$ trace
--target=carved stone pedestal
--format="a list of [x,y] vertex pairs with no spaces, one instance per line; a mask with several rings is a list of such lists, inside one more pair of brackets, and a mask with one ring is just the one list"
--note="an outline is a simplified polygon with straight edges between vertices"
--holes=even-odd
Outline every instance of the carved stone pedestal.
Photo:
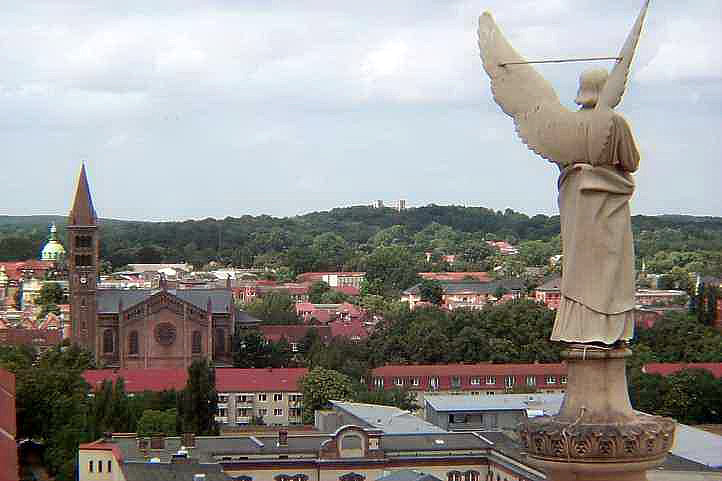
[[661,464],[673,443],[675,423],[672,419],[638,414],[633,411],[628,396],[625,366],[625,358],[632,354],[628,348],[606,350],[591,347],[569,349],[563,354],[568,363],[568,389],[558,416],[533,418],[521,426],[520,433],[530,463],[543,470],[551,481],[646,481],[646,471]]

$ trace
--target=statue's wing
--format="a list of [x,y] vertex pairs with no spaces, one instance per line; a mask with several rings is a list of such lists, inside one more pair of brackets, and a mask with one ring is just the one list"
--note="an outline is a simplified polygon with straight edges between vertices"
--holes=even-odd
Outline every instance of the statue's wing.
[[645,0],[644,4],[631,31],[628,36],[618,56],[620,58],[615,65],[610,75],[601,92],[597,104],[597,108],[602,109],[609,108],[613,109],[619,104],[626,87],[627,78],[634,55],[649,4],[649,0]]
[[587,159],[588,155],[585,145],[586,134],[585,119],[579,113],[571,111],[562,105],[552,86],[529,64],[507,64],[511,62],[525,62],[524,58],[516,52],[503,35],[490,14],[486,11],[479,19],[479,46],[484,68],[491,80],[491,89],[495,100],[505,113],[511,116],[514,120],[517,132],[524,143],[533,151],[546,159],[563,165]]

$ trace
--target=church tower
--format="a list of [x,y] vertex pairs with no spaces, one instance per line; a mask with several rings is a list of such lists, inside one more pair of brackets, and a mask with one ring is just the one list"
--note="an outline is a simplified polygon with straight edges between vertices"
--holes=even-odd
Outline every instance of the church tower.
[[73,206],[70,212],[68,222],[68,238],[69,254],[67,258],[69,274],[70,302],[72,325],[72,340],[93,352],[97,354],[98,350],[96,346],[97,304],[96,293],[99,270],[98,264],[99,258],[99,243],[97,225],[97,217],[93,205],[84,164],[80,172]]

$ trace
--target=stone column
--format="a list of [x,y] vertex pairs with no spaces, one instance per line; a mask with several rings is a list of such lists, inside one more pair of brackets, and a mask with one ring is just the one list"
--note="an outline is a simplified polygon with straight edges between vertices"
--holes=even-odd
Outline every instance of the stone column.
[[530,463],[545,472],[551,481],[647,481],[646,471],[661,464],[674,441],[675,421],[668,418],[635,413],[631,407],[627,387],[625,360],[632,352],[627,348],[603,349],[590,346],[565,350],[563,356],[568,364],[568,382],[566,395],[558,415],[530,419],[521,426],[520,435]]

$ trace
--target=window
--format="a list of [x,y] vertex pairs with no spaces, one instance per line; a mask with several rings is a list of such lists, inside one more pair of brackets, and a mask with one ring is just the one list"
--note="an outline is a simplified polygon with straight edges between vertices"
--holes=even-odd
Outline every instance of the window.
[[476,377],[472,377],[470,380],[470,384],[473,385],[480,385],[480,378]]
[[283,409],[281,408],[274,408],[274,416],[283,416]]
[[546,376],[546,384],[556,384],[556,377],[554,376]]
[[459,376],[452,376],[451,381],[451,387],[454,389],[459,389],[461,386],[461,377]]
[[259,393],[257,396],[257,401],[262,402],[266,402],[267,400],[267,394],[265,393]]
[[292,342],[291,344],[290,342],[291,351],[294,352],[298,352],[299,350],[298,343]]
[[383,377],[378,377],[374,378],[374,386],[377,388],[383,388],[384,386],[384,381]]
[[465,414],[452,414],[450,419],[451,423],[458,424],[462,424],[467,422],[467,418]]
[[91,255],[75,255],[75,262],[76,266],[82,267],[93,266],[93,262],[92,257]]
[[414,377],[413,379],[412,377],[412,385],[415,386],[419,386],[420,384],[420,379],[418,377]]
[[225,354],[226,350],[226,346],[225,331],[223,328],[214,328],[214,336],[213,343],[214,351],[215,355],[221,355]]
[[535,386],[536,384],[536,377],[534,376],[527,376],[526,378],[526,382],[527,386]]
[[219,407],[218,410],[218,414],[216,414],[220,417],[227,417],[227,408],[225,407]]
[[77,249],[78,248],[91,248],[92,246],[92,237],[90,236],[76,236],[75,241]]
[[218,403],[222,403],[220,404],[226,403],[228,402],[228,398],[229,398],[228,394],[219,394],[218,397]]
[[108,473],[112,472],[112,465],[111,460],[108,460],[107,463],[107,471]]
[[91,459],[89,462],[89,472],[94,472],[94,467],[93,462]]
[[302,409],[300,408],[290,408],[289,411],[289,416],[292,417],[301,417],[302,413]]
[[196,330],[197,331],[193,331],[192,336],[192,353],[195,354],[200,354],[202,351],[202,336],[201,332]]
[[430,377],[429,380],[429,385],[432,390],[435,390],[439,388],[439,378],[437,377]]
[[398,378],[394,378],[393,383],[397,386],[402,386],[403,384],[403,380],[404,379],[396,377]]
[[253,396],[245,395],[238,395],[237,398],[237,403],[252,403],[252,400]]
[[112,329],[106,329],[103,333],[103,353],[114,353],[114,337]]
[[250,417],[251,413],[251,409],[249,408],[237,408],[237,417]]
[[487,390],[486,395],[495,395],[495,392],[493,391],[488,391]]
[[567,376],[560,376],[560,383],[563,384],[567,384]]
[[139,352],[139,345],[138,332],[134,330],[130,332],[129,339],[129,354],[132,355],[137,355]]
[[496,383],[496,377],[494,376],[486,376],[485,381],[486,384],[489,385],[495,385]]
[[505,376],[505,386],[508,388],[510,388],[514,386],[515,384],[515,377],[513,376]]
[[264,408],[260,408],[259,410],[258,408],[258,416],[266,416],[268,413],[268,409]]
[[345,435],[341,440],[341,449],[362,449],[362,440],[360,436],[356,435]]
[[101,473],[103,472],[103,465],[102,460],[99,460],[97,464],[98,466],[98,472]]
[[480,395],[480,392],[478,391],[472,391],[471,394],[472,396],[476,396]]
[[283,394],[281,393],[275,393],[274,396],[274,401],[278,402],[279,401],[283,401]]

